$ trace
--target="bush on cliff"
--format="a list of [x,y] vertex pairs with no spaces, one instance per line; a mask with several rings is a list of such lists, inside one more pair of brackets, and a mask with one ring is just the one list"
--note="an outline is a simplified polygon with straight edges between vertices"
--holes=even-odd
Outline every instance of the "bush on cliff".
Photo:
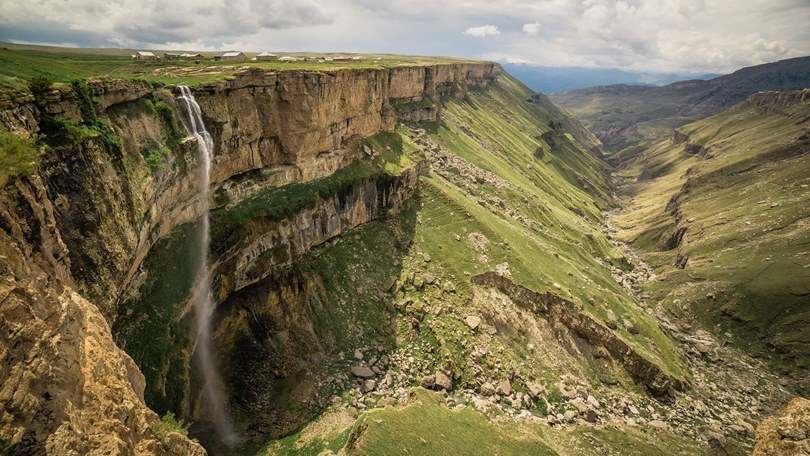
[[39,151],[35,144],[34,139],[16,134],[8,131],[0,130],[0,185],[4,184],[8,177],[15,175],[29,175],[38,167]]

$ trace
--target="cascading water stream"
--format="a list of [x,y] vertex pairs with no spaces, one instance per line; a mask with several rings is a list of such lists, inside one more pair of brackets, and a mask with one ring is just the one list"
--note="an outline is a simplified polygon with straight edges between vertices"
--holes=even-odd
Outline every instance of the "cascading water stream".
[[195,352],[203,375],[204,392],[209,404],[213,422],[220,437],[226,445],[236,444],[238,440],[229,411],[228,402],[221,379],[215,367],[211,354],[212,327],[211,320],[214,308],[212,298],[210,272],[208,267],[209,237],[209,216],[210,206],[208,196],[211,168],[211,158],[213,146],[212,138],[205,128],[200,108],[188,86],[179,86],[180,96],[188,114],[190,132],[197,140],[199,159],[203,165],[199,177],[199,184],[202,209],[202,217],[200,237],[200,252],[195,289],[192,298],[196,316],[196,325],[197,335]]

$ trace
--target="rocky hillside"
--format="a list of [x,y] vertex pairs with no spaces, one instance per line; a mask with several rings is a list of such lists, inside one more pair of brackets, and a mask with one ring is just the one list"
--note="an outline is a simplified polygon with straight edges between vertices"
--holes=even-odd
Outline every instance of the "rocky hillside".
[[[730,110],[675,130],[672,137],[649,147],[626,151],[614,157],[624,183],[620,191],[628,204],[617,217],[618,237],[645,251],[645,256],[660,277],[643,288],[671,314],[711,329],[715,336],[767,359],[770,366],[785,375],[782,382],[805,394],[810,390],[806,374],[810,361],[808,334],[806,330],[810,299],[810,261],[807,199],[810,193],[810,91],[758,93]],[[684,324],[679,331],[688,331],[691,325]]]
[[810,57],[800,57],[741,69],[731,74],[708,80],[694,80],[678,82],[661,87],[650,87],[626,85],[609,85],[569,91],[551,96],[552,100],[572,112],[605,144],[606,148],[614,152],[643,141],[658,139],[669,135],[672,129],[722,111],[744,100],[749,96],[760,91],[796,90],[810,87]]

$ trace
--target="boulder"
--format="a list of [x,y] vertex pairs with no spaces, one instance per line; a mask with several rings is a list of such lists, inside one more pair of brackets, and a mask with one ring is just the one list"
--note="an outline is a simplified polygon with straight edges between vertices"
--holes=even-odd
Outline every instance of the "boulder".
[[505,379],[498,383],[496,390],[497,394],[498,393],[505,396],[508,396],[512,394],[512,390],[511,383],[506,379]]
[[638,328],[635,325],[632,321],[627,318],[623,318],[623,324],[629,333],[634,334],[638,334],[639,332]]
[[662,430],[665,430],[669,428],[668,424],[663,421],[659,420],[653,420],[648,423],[650,427]]
[[610,329],[614,329],[614,330],[618,328],[618,321],[614,312],[610,309],[608,309],[606,317],[606,324]]
[[474,330],[479,326],[481,322],[481,318],[476,316],[467,316],[464,321],[472,330]]
[[449,376],[444,373],[444,372],[439,370],[435,374],[434,379],[434,383],[436,387],[445,389],[446,390],[452,390],[452,381]]
[[375,389],[377,384],[375,380],[371,379],[368,379],[363,382],[359,390],[363,393],[367,393],[374,390]]
[[525,386],[527,390],[532,397],[536,398],[545,392],[545,388],[540,384],[536,382],[527,382]]
[[350,370],[353,375],[360,378],[367,379],[374,378],[375,376],[374,372],[370,368],[366,366],[353,366]]

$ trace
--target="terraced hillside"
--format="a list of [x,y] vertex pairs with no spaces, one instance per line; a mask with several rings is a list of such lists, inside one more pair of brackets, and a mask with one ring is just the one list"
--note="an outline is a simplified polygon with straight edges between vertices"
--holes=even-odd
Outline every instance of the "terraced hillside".
[[644,256],[659,276],[643,288],[671,314],[707,327],[719,337],[762,356],[790,379],[789,384],[806,395],[810,388],[806,374],[810,364],[810,332],[806,331],[810,315],[810,165],[810,91],[760,93],[727,111],[677,129],[673,136],[652,146],[629,149],[611,158],[620,168],[620,194],[627,206],[615,217],[619,237],[645,252]]
[[759,91],[804,89],[810,85],[810,57],[802,57],[740,69],[734,73],[707,80],[694,80],[678,82],[661,87],[649,87],[626,85],[608,85],[570,91],[550,96],[552,100],[572,112],[605,144],[606,148],[614,152],[643,141],[655,140],[668,136],[673,129],[722,111],[744,100],[749,96]]

